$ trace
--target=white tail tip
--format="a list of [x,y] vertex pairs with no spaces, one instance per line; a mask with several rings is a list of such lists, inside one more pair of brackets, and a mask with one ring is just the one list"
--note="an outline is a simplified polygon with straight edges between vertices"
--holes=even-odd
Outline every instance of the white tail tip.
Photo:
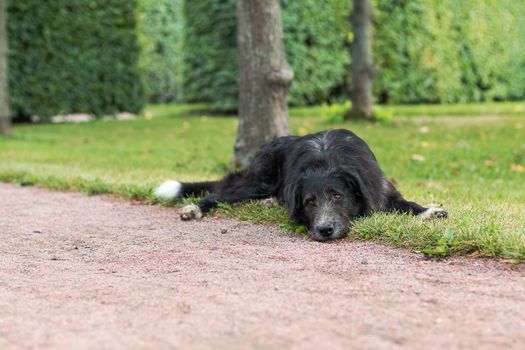
[[154,196],[160,198],[168,200],[172,200],[179,197],[180,195],[181,190],[182,186],[180,182],[172,180],[170,180],[163,183],[158,187],[156,188],[154,192]]

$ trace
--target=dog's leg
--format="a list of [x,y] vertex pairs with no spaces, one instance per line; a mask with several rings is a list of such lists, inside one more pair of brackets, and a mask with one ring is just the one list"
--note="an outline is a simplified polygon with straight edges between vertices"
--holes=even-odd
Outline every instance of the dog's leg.
[[219,202],[231,204],[257,199],[265,199],[276,195],[280,181],[281,171],[281,167],[284,160],[284,150],[288,144],[289,138],[283,137],[270,142],[262,146],[255,156],[247,170],[242,171],[228,175],[214,186],[214,191],[198,203],[184,207],[180,217],[185,220],[199,219],[206,213],[217,206]]
[[446,218],[449,214],[443,209],[434,207],[430,208],[426,208],[414,202],[408,201],[402,199],[402,200],[395,202],[394,206],[392,211],[420,216],[422,218],[426,220],[434,218]]
[[181,218],[183,220],[187,220],[200,219],[208,212],[220,203],[234,204],[255,199],[264,199],[273,195],[266,189],[264,185],[253,183],[255,182],[248,182],[243,185],[228,189],[221,193],[209,195],[199,202],[195,204],[188,205],[182,209]]
[[408,201],[403,198],[400,195],[390,201],[389,210],[387,211],[393,212],[402,213],[420,216],[422,218],[426,220],[434,218],[446,218],[449,214],[443,209],[434,207],[426,208],[414,202]]
[[[200,219],[208,212],[220,203],[232,204],[255,199],[264,199],[275,195],[276,186],[271,182],[276,181],[276,177],[270,176],[252,167],[249,171],[244,171],[231,174],[224,178],[217,187],[217,191],[208,195],[202,200],[195,204],[189,205],[182,209],[181,219],[184,220]],[[274,164],[266,164],[271,167]]]

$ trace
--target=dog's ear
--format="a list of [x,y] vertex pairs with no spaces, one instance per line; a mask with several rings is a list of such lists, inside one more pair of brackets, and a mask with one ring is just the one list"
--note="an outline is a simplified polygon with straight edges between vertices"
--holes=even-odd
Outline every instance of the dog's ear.
[[348,169],[344,169],[343,175],[346,181],[349,185],[355,192],[356,196],[360,199],[363,206],[361,214],[367,214],[372,212],[378,209],[377,206],[376,194],[374,192],[374,187],[370,180],[366,177],[360,174],[360,172],[355,169]]
[[304,214],[302,200],[302,180],[297,181],[289,184],[284,188],[284,203],[288,211],[289,217],[292,221],[298,224],[304,224]]

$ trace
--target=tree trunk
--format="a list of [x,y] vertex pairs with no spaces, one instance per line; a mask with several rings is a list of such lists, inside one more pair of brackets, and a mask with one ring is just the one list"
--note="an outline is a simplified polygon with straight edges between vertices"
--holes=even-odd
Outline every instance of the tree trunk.
[[352,103],[352,107],[346,117],[349,118],[359,118],[372,119],[372,86],[375,73],[373,65],[372,50],[372,36],[371,32],[372,10],[371,0],[354,0],[350,20],[352,27],[354,38],[351,48],[351,54],[352,60],[351,69],[352,73],[350,87],[350,95]]
[[237,138],[234,149],[234,165],[237,169],[246,167],[253,156],[260,146],[276,137],[289,135],[287,97],[288,89],[293,79],[293,71],[285,60],[280,0],[237,0],[237,22],[240,82],[239,105],[239,124]]
[[7,49],[8,45],[7,40],[7,20],[6,0],[0,0],[0,135],[9,135],[11,132],[11,123],[9,109],[8,86],[8,82]]

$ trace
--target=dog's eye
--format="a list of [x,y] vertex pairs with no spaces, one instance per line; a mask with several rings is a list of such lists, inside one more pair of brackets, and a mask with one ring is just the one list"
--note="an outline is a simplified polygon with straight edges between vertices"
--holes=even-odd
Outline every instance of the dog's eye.
[[316,202],[315,204],[315,199],[311,198],[313,199],[308,199],[305,201],[305,205],[308,206],[315,206]]
[[343,198],[343,195],[339,193],[334,193],[332,196],[333,199],[337,200]]

